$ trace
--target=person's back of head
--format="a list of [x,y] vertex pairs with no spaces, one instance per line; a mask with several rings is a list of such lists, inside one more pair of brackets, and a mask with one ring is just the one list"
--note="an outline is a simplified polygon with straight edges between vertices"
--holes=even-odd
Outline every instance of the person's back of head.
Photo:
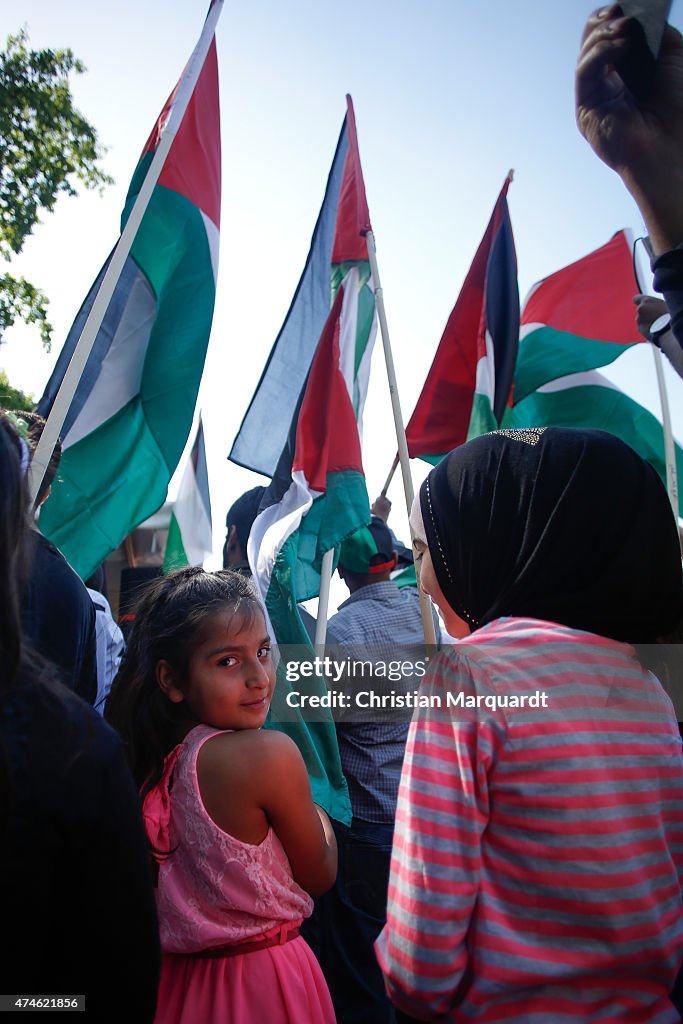
[[345,539],[341,546],[338,565],[339,574],[346,584],[351,593],[373,583],[388,581],[397,561],[391,532],[384,521],[379,516],[373,516],[369,524],[360,528]]
[[[89,703],[93,702],[97,692],[96,661],[95,614],[83,583],[56,546],[38,531],[33,531],[30,556],[31,562],[26,587],[22,595],[22,626],[25,637],[39,657],[57,666],[59,680]],[[32,459],[47,422],[35,412],[19,411],[9,414],[27,446]],[[61,443],[57,440],[38,490],[34,507],[38,507],[48,496],[61,459]]]
[[223,568],[228,569],[245,563],[247,559],[247,544],[253,523],[258,513],[261,500],[265,491],[265,486],[257,486],[242,494],[233,504],[226,515],[226,539],[223,551]]
[[[26,424],[25,438],[32,456],[42,435],[46,420],[35,412],[23,411],[17,411],[12,414],[20,424]],[[60,440],[58,438],[52,453],[37,495],[35,506],[39,506],[48,496],[60,462],[62,452]]]

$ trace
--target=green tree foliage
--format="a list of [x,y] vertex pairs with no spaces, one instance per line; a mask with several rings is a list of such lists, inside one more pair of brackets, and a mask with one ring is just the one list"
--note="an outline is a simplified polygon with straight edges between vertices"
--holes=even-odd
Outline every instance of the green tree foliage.
[[[51,212],[60,193],[75,195],[74,180],[78,180],[88,189],[99,189],[112,181],[97,165],[103,154],[95,130],[74,106],[69,76],[86,70],[70,50],[33,50],[29,48],[27,32],[23,30],[7,39],[6,49],[0,52],[0,255],[7,260],[20,251],[44,209]],[[39,324],[43,343],[49,349],[51,326],[46,316],[47,297],[25,279],[0,274],[0,334],[17,319]]]
[[11,386],[4,370],[0,369],[0,408],[15,410],[33,411],[35,404],[35,399],[31,396]]
[[5,329],[13,324],[17,318],[23,320],[26,324],[35,323],[40,325],[41,341],[48,352],[51,346],[51,325],[47,319],[47,308],[48,300],[44,293],[35,287],[23,277],[17,279],[8,274],[0,274],[0,340]]

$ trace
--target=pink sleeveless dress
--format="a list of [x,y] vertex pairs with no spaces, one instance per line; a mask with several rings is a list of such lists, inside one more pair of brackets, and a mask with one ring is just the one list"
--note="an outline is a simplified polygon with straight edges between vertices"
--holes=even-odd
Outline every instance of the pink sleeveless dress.
[[157,898],[163,956],[156,1024],[333,1024],[335,1017],[327,986],[314,954],[300,936],[284,943],[238,955],[209,958],[188,955],[207,949],[258,940],[297,926],[312,910],[312,899],[294,880],[286,853],[272,827],[260,845],[247,844],[220,830],[202,804],[196,772],[197,756],[202,744],[221,731],[204,725],[196,727],[167,759],[165,777],[142,808],[148,832],[156,849],[174,851],[160,863]]

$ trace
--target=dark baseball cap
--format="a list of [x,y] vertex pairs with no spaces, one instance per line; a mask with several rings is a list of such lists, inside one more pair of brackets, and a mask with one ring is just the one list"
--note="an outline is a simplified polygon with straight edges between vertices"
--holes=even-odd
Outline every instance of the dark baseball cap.
[[393,537],[385,522],[377,516],[373,516],[370,524],[357,530],[344,540],[340,548],[339,566],[351,572],[366,575],[377,574],[392,570],[396,564]]

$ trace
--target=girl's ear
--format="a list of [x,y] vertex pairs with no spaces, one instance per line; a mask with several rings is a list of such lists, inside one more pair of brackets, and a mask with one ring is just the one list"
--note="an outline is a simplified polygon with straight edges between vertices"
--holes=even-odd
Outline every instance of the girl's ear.
[[156,677],[159,687],[167,698],[173,703],[180,704],[184,699],[185,695],[176,684],[171,666],[167,661],[162,659],[156,664]]

